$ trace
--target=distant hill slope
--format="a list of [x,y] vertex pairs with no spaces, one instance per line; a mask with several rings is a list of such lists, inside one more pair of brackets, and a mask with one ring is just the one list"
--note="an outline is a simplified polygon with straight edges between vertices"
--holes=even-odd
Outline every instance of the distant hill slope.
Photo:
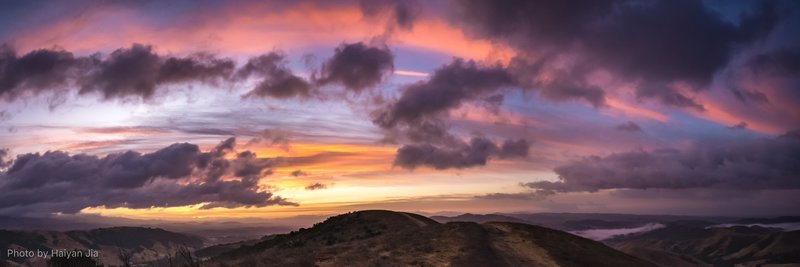
[[503,215],[495,214],[475,214],[467,213],[456,216],[449,217],[445,216],[431,216],[430,218],[437,221],[441,223],[454,222],[474,222],[478,223],[495,222],[507,222],[530,223],[521,219]]
[[698,220],[706,221],[716,223],[731,223],[735,222],[736,218],[718,217],[684,216],[678,215],[647,215],[625,214],[597,213],[505,213],[483,214],[473,214],[467,213],[456,216],[431,216],[431,218],[439,222],[447,222],[460,221],[481,223],[494,221],[526,223],[566,231],[572,231],[596,229],[608,229],[631,228],[639,227],[653,223],[666,223],[675,221]]
[[49,231],[16,231],[0,230],[0,249],[4,252],[0,257],[0,261],[9,261],[18,263],[42,261],[41,258],[24,258],[13,257],[9,258],[5,252],[9,249],[34,251],[39,250],[50,252],[54,249],[65,249],[69,250],[76,249],[85,251],[90,249],[99,251],[99,262],[108,265],[117,265],[122,264],[118,257],[121,250],[129,252],[135,262],[143,262],[157,259],[172,253],[182,246],[191,249],[197,249],[203,246],[203,242],[201,238],[189,235],[171,232],[156,228],[132,227],[113,227],[96,229],[85,231],[69,231],[65,232]]
[[594,229],[623,228],[637,227],[652,223],[665,223],[677,221],[695,220],[699,220],[717,223],[730,222],[734,220],[733,218],[723,217],[699,216],[667,215],[648,215],[626,214],[598,213],[510,213],[506,214],[498,214],[519,219],[520,219],[532,224],[568,231]]
[[747,218],[736,221],[736,223],[743,224],[769,224],[792,223],[800,223],[800,216],[780,216],[782,217],[768,218]]
[[601,243],[556,230],[521,223],[495,222],[480,224],[472,222],[454,222],[442,224],[421,215],[397,212],[373,210],[350,213],[332,217],[307,229],[303,229],[287,234],[273,236],[250,246],[244,246],[214,258],[205,264],[212,266],[653,266],[652,264],[613,249]]
[[696,222],[675,222],[667,225],[667,227],[643,233],[606,240],[606,243],[620,250],[666,266],[771,266],[768,264],[793,264],[800,267],[800,231],[783,231],[773,228],[737,226],[731,227],[708,227],[708,223]]

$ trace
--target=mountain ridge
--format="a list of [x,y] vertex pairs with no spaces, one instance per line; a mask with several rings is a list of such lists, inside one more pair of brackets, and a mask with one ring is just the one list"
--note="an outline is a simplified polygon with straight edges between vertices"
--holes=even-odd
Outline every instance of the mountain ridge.
[[510,222],[489,222],[481,224],[470,222],[452,222],[443,224],[418,214],[378,210],[370,210],[343,214],[332,217],[307,229],[303,229],[282,235],[276,235],[250,246],[244,246],[211,259],[210,265],[215,266],[262,265],[268,263],[273,266],[497,266],[656,266],[651,263],[621,252],[597,242],[557,230],[526,224]]

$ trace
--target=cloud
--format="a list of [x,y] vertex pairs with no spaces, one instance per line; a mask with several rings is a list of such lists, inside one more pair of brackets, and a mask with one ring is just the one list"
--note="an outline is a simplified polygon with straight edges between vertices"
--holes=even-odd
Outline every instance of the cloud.
[[529,143],[524,140],[506,140],[501,147],[487,139],[480,137],[473,137],[468,144],[463,142],[454,147],[441,147],[428,144],[415,144],[405,145],[398,149],[394,162],[394,166],[399,166],[406,169],[414,169],[421,166],[428,166],[435,169],[466,168],[478,166],[483,166],[489,161],[491,157],[506,158],[520,158],[528,156]]
[[0,188],[4,193],[0,198],[0,214],[31,214],[44,215],[57,212],[74,214],[84,208],[97,206],[139,208],[184,206],[205,203],[201,208],[226,207],[260,207],[270,205],[297,205],[269,192],[262,191],[258,183],[261,178],[271,172],[274,159],[257,158],[250,150],[227,156],[234,152],[235,139],[231,138],[222,142],[210,151],[202,152],[197,145],[186,143],[177,143],[147,154],[134,151],[109,154],[102,157],[83,154],[72,155],[61,151],[51,151],[18,155],[7,170],[0,174]]
[[7,44],[0,45],[0,98],[4,98],[7,100],[12,100],[20,96],[34,95],[50,89],[65,87],[70,78],[70,71],[79,63],[79,59],[75,58],[72,53],[59,49],[41,49],[32,51],[22,56],[18,56],[16,50]]
[[764,93],[754,90],[749,90],[741,88],[731,88],[730,90],[739,101],[743,102],[752,101],[758,103],[769,103],[768,97]]
[[728,128],[732,130],[740,130],[747,129],[748,124],[745,122],[743,121],[735,125],[729,126]]
[[575,66],[568,68],[560,66],[565,64],[569,65],[568,60],[560,59],[557,57],[547,57],[543,59],[535,60],[530,60],[523,57],[515,57],[508,66],[508,70],[517,80],[520,87],[529,90],[537,90],[544,98],[555,101],[569,101],[574,99],[585,100],[595,107],[602,107],[607,105],[605,97],[605,91],[598,86],[589,83],[587,76],[593,71],[587,67]]
[[[754,5],[750,13],[741,14],[739,23],[730,22],[701,1],[682,1],[661,0],[641,2],[624,0],[610,1],[580,1],[576,3],[566,3],[558,1],[526,1],[514,0],[492,1],[462,0],[457,2],[456,21],[474,36],[510,45],[519,53],[517,59],[531,65],[543,64],[549,72],[562,72],[566,82],[582,81],[594,71],[608,71],[618,79],[636,84],[636,95],[641,98],[655,98],[665,104],[702,110],[703,106],[686,92],[707,89],[715,74],[726,66],[739,47],[757,42],[776,26],[776,5],[771,2],[760,2]],[[566,85],[560,90],[546,90],[542,92],[558,92],[572,88],[584,90],[590,87]],[[540,70],[532,72],[533,76],[541,74]]]
[[386,131],[382,142],[391,144],[404,143],[424,143],[449,146],[453,146],[463,142],[450,133],[447,123],[443,119],[433,118],[431,119],[427,119],[407,125],[400,125],[392,128],[384,129]]
[[420,15],[421,9],[417,2],[413,0],[360,0],[360,8],[364,17],[373,21],[381,19],[386,19],[386,26],[384,34],[384,38],[393,34],[396,30],[411,31],[415,22]]
[[638,132],[642,131],[641,127],[637,124],[631,121],[628,121],[628,122],[620,124],[616,126],[615,125],[615,129],[622,131],[631,132]]
[[0,150],[0,170],[2,170],[7,167],[11,165],[12,161],[11,160],[7,160],[6,158],[9,154],[9,149],[7,148],[3,148],[1,149]]
[[[800,51],[800,39],[780,44],[779,48],[755,53],[744,59],[744,63],[740,67],[739,72],[735,72],[731,75],[745,82],[741,84],[733,84],[734,88],[732,90],[737,98],[743,102],[750,101],[759,104],[771,103],[776,104],[789,102],[791,106],[800,102],[800,97],[795,90],[800,81],[797,77],[800,76]],[[786,25],[786,27],[799,27],[800,23]],[[800,7],[797,16],[800,20]],[[768,92],[769,97],[762,92]]]
[[286,151],[290,150],[290,132],[278,129],[264,129],[258,136],[250,140],[247,144],[252,144],[256,143],[263,142],[271,146],[277,146]]
[[104,59],[92,58],[96,64],[86,76],[80,79],[80,93],[100,92],[105,99],[114,99],[130,97],[145,99],[151,98],[159,87],[163,85],[196,82],[211,84],[230,77],[236,67],[231,59],[220,59],[208,54],[197,54],[186,57],[161,56],[154,52],[152,46],[139,44],[134,44],[129,48],[117,49]]
[[524,139],[520,139],[516,140],[505,140],[501,146],[499,151],[498,155],[501,159],[510,158],[523,158],[527,157],[529,152],[530,142]]
[[86,57],[76,57],[70,52],[59,49],[38,49],[18,58],[14,49],[7,45],[1,45],[0,51],[0,96],[9,101],[21,96],[32,96],[46,91],[53,92],[64,92],[75,87],[80,87],[79,93],[84,94],[99,92],[105,100],[131,98],[150,99],[162,85],[198,82],[212,84],[228,79],[236,67],[231,59],[218,58],[208,53],[199,53],[184,57],[165,56],[156,54],[150,45],[134,44],[129,48],[117,49],[105,58],[99,54]]
[[[104,100],[121,99],[152,99],[160,88],[169,85],[199,83],[214,85],[236,81],[243,81],[253,78],[258,79],[255,87],[247,93],[244,97],[271,97],[278,98],[307,97],[311,95],[313,87],[308,81],[293,74],[287,65],[285,55],[277,52],[273,52],[248,59],[246,64],[238,68],[233,60],[201,52],[182,57],[157,54],[151,45],[134,44],[127,48],[121,48],[104,57],[100,53],[84,57],[75,57],[72,53],[57,49],[39,49],[18,58],[14,49],[7,45],[0,46],[0,97],[10,101],[20,96],[31,96],[47,91],[67,91],[77,87],[80,94],[99,93]],[[365,86],[352,76],[345,77],[340,71],[330,77],[331,81],[354,82],[359,86]]]
[[343,44],[335,49],[334,55],[324,63],[317,77],[313,77],[316,84],[323,85],[334,83],[343,84],[347,89],[358,92],[368,88],[373,87],[381,82],[385,76],[392,73],[394,69],[394,57],[387,47],[376,47],[368,46],[361,42],[349,44]]
[[541,194],[537,192],[523,192],[519,193],[491,193],[480,195],[474,196],[478,199],[495,200],[539,200],[543,199],[548,194]]
[[373,122],[384,128],[391,128],[401,123],[410,124],[416,124],[428,117],[439,115],[450,109],[460,106],[462,102],[472,100],[507,87],[515,85],[513,77],[500,65],[483,66],[473,61],[467,61],[458,58],[451,63],[436,70],[430,79],[426,81],[412,84],[404,88],[401,97],[373,113]]
[[783,48],[775,50],[760,53],[751,57],[747,60],[746,65],[754,74],[767,74],[790,75],[797,75],[800,71],[800,53],[793,48]]
[[800,180],[797,175],[800,171],[800,140],[798,131],[793,131],[779,137],[726,143],[701,142],[685,150],[666,149],[650,151],[636,151],[612,154],[607,156],[591,156],[554,168],[559,177],[559,181],[553,182],[547,181],[526,183],[526,187],[547,192],[593,192],[606,189],[676,189],[709,188],[741,190],[769,190],[800,189]]
[[236,76],[238,79],[243,80],[251,77],[255,77],[259,80],[256,86],[250,91],[243,97],[272,97],[282,99],[296,97],[307,97],[311,95],[312,87],[310,83],[304,79],[293,74],[291,70],[287,67],[286,56],[280,53],[274,52],[252,58],[241,68],[237,71]]
[[501,90],[520,86],[512,73],[502,65],[487,65],[455,58],[451,63],[436,70],[428,80],[407,85],[398,99],[388,102],[371,114],[373,122],[387,132],[383,142],[394,143],[407,143],[397,151],[393,165],[408,169],[413,169],[419,166],[428,166],[436,169],[463,168],[485,165],[490,157],[505,158],[527,157],[529,144],[527,140],[508,140],[498,145],[484,138],[473,138],[470,143],[466,143],[448,131],[448,112],[468,101],[480,101],[487,104],[490,110],[497,110],[503,99]]
[[371,113],[373,123],[381,127],[386,133],[385,142],[393,143],[400,142],[429,143],[437,145],[457,143],[459,139],[447,132],[449,111],[459,108],[465,103],[475,101],[491,112],[498,112],[508,90],[537,90],[547,98],[560,101],[575,99],[584,99],[596,107],[605,106],[605,95],[602,89],[582,81],[574,80],[571,73],[547,73],[547,79],[531,79],[530,72],[546,72],[543,64],[532,64],[519,60],[512,61],[507,67],[497,64],[482,64],[471,60],[455,59],[452,62],[437,69],[428,80],[406,85],[397,99],[388,101]]
[[327,185],[323,184],[317,182],[309,185],[305,187],[305,190],[316,190],[327,189]]
[[298,170],[293,171],[289,174],[294,177],[306,176],[310,174],[308,173],[298,169]]

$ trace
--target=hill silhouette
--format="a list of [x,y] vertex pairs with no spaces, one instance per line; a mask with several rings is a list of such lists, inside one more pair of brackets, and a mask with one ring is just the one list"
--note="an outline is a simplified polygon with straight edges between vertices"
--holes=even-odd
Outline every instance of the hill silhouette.
[[650,263],[611,248],[601,243],[556,230],[526,224],[509,222],[489,222],[481,224],[473,222],[452,222],[443,224],[417,214],[379,210],[372,210],[349,213],[332,217],[307,229],[302,229],[286,234],[271,236],[255,244],[244,246],[216,257],[206,263],[212,266],[428,266],[655,266]]

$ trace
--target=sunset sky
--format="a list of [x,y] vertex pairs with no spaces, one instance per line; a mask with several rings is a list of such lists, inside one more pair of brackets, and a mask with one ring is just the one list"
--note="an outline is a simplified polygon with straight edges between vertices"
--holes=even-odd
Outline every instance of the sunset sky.
[[582,212],[751,216],[796,214],[800,209],[800,3],[796,1],[696,1],[692,0],[612,1],[513,1],[447,0],[435,1],[74,1],[4,1],[0,9],[0,178],[0,216],[43,216],[79,214],[184,220],[200,218],[272,217],[329,214],[365,209],[388,209],[427,213]]

